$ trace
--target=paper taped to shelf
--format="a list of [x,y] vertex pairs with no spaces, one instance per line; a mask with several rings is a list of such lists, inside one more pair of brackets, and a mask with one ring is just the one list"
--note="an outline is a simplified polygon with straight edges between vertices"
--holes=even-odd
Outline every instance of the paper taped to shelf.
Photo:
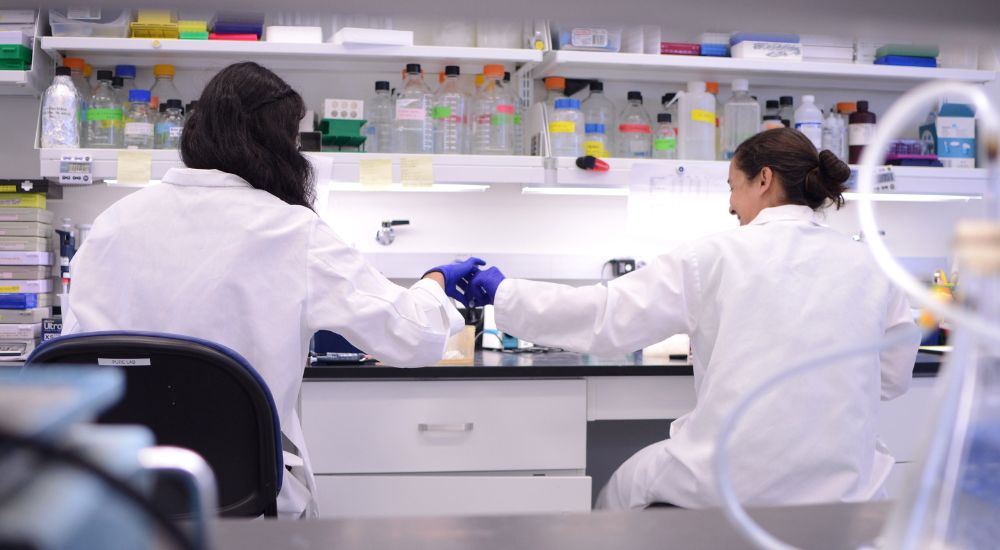
[[392,159],[361,159],[359,162],[359,182],[364,186],[369,186],[382,187],[390,185],[393,179]]
[[117,167],[117,184],[147,184],[150,182],[152,170],[152,155],[149,151],[127,150],[123,150],[118,152]]
[[432,158],[429,156],[417,156],[415,157],[400,157],[400,177],[401,183],[405,186],[432,186],[434,181]]

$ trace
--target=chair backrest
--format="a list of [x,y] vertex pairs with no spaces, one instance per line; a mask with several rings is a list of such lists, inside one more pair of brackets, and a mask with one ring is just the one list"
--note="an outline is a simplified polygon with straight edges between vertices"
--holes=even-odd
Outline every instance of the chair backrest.
[[125,373],[126,389],[124,399],[99,417],[99,422],[146,425],[151,429],[159,445],[172,445],[190,449],[203,456],[215,473],[219,490],[219,514],[230,517],[276,516],[276,496],[281,486],[283,467],[280,428],[272,395],[262,378],[238,353],[221,345],[191,337],[156,333],[114,331],[67,335],[43,343],[28,358],[25,366],[94,365],[119,368]]

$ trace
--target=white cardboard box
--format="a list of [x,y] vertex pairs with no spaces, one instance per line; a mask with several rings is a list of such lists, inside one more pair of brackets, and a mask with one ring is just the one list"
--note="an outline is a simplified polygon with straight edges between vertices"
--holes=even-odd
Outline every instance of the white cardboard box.
[[31,36],[19,30],[0,30],[0,44],[18,44],[30,49],[32,46],[32,40]]
[[344,27],[334,34],[331,41],[335,44],[340,45],[378,45],[409,46],[413,46],[413,32],[409,31]]
[[322,27],[316,26],[268,26],[265,30],[265,36],[264,40],[268,42],[291,43],[313,43],[318,44],[323,42],[323,38]]
[[731,56],[734,58],[763,59],[785,61],[802,61],[802,45],[797,43],[762,42],[758,41],[743,41],[731,47]]

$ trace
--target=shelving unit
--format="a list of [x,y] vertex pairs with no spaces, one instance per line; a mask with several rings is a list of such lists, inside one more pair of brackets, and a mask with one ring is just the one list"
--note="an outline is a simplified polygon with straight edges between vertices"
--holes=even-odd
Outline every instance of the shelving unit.
[[638,82],[666,82],[677,83],[695,80],[730,80],[736,78],[750,78],[755,85],[802,87],[902,92],[923,81],[944,79],[979,84],[995,81],[996,73],[992,71],[960,69],[907,67],[844,63],[798,62],[690,56],[572,51],[551,51],[545,53],[544,59],[534,70],[534,75],[539,78],[555,75],[574,78],[594,78]]
[[0,96],[40,96],[48,86],[54,75],[53,65],[49,57],[43,54],[40,47],[41,35],[47,27],[47,10],[42,9],[38,19],[35,24],[35,36],[32,48],[32,61],[31,68],[26,71],[0,70]]
[[510,66],[527,68],[542,61],[542,53],[534,50],[518,49],[430,46],[352,46],[328,44],[297,44],[266,42],[217,41],[153,39],[74,37],[44,37],[41,41],[41,49],[59,64],[64,55],[81,56],[94,66],[110,66],[123,63],[148,66],[158,63],[171,63],[178,69],[218,69],[239,61],[252,61],[284,70],[318,71],[323,70],[362,71],[399,71],[405,63],[418,62],[425,65],[425,72],[440,72],[446,64],[458,64],[464,70],[474,68],[478,72],[486,63],[501,63]]

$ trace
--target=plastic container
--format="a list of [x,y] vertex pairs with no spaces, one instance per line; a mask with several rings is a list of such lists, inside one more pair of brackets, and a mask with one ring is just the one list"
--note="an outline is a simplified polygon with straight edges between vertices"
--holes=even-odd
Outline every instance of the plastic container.
[[65,67],[58,67],[52,85],[43,93],[41,112],[41,148],[78,148],[81,142],[80,135],[80,112],[81,100],[72,81],[70,68]]
[[932,68],[937,67],[937,62],[936,58],[910,56],[890,55],[889,56],[877,57],[874,62],[875,65],[907,66],[914,67],[925,67]]
[[153,71],[155,79],[150,91],[151,97],[151,107],[157,110],[160,100],[178,99],[183,101],[183,98],[175,85],[173,80],[175,73],[175,69],[173,65],[167,64],[158,64],[153,66]]
[[677,131],[673,124],[672,117],[669,113],[658,113],[657,118],[658,125],[653,140],[653,150],[652,157],[658,159],[677,159]]
[[474,101],[472,112],[472,149],[475,154],[494,155],[509,155],[513,154],[515,108],[510,95],[503,85],[504,66],[496,64],[484,66],[484,84]]
[[82,9],[76,8],[69,8],[65,9],[49,9],[49,22],[53,36],[62,37],[94,37],[127,38],[129,34],[129,25],[132,19],[132,12],[126,9],[122,10],[99,8]]
[[366,139],[361,130],[366,121],[363,119],[337,119],[325,118],[320,121],[319,128],[322,145],[336,147],[341,150],[346,147],[352,149],[361,147],[365,143]]
[[794,125],[795,129],[804,134],[813,144],[817,151],[822,150],[822,140],[824,117],[822,112],[815,104],[815,96],[811,95],[804,95],[802,98],[802,103],[795,111],[795,121]]
[[644,108],[641,92],[631,90],[628,94],[628,104],[618,118],[618,133],[616,140],[618,156],[625,158],[652,158],[652,131],[650,119]]
[[461,90],[461,86],[459,81],[460,71],[458,66],[447,66],[445,72],[445,81],[435,97],[431,113],[434,131],[434,152],[440,154],[461,154],[466,152],[468,117],[467,113],[468,99]]
[[724,104],[721,128],[722,159],[731,160],[736,149],[742,142],[756,134],[760,130],[761,119],[759,103],[750,96],[748,89],[748,81],[744,79],[737,79],[732,82],[733,96]]
[[780,120],[779,112],[780,104],[778,100],[766,100],[765,105],[764,116],[775,116]]
[[26,70],[30,69],[32,54],[32,50],[19,44],[0,44],[0,67],[4,70]]
[[794,100],[793,96],[781,96],[779,99],[779,108],[778,115],[785,127],[791,127],[794,119]]
[[180,100],[176,99],[170,99],[160,107],[165,107],[164,112],[157,121],[155,125],[155,149],[177,149],[179,148],[185,120],[183,112],[183,106]]
[[623,28],[621,25],[600,25],[552,23],[553,47],[558,50],[619,52],[621,48],[621,36]]
[[392,143],[394,112],[394,104],[390,91],[390,85],[388,81],[376,81],[375,86],[375,97],[364,104],[366,122],[361,131],[366,138],[364,144],[366,152],[380,152],[385,153],[392,152]]
[[122,107],[112,86],[113,74],[110,70],[99,70],[98,75],[98,84],[88,102],[88,108],[85,115],[86,133],[86,147],[93,148],[105,148],[116,149],[122,146],[123,113]]
[[849,148],[849,163],[855,164],[859,163],[864,148],[871,140],[875,133],[877,117],[874,113],[868,111],[868,102],[863,100],[856,103],[856,112],[849,114],[848,138]]
[[660,42],[660,53],[664,55],[689,55],[696,56],[701,55],[701,44],[668,42]]
[[716,100],[714,96],[707,92],[705,82],[699,81],[688,82],[688,91],[679,92],[678,158],[685,160],[716,160],[715,139]]
[[582,157],[585,131],[583,115],[580,109],[580,101],[572,98],[562,98],[556,100],[553,118],[549,123],[550,142],[552,147],[552,156]]
[[476,46],[480,47],[516,49],[521,47],[523,39],[523,23],[519,20],[491,20],[478,20],[476,26]]
[[419,64],[407,64],[406,69],[406,78],[395,104],[393,143],[394,152],[401,153],[432,153],[434,149],[433,126],[429,111],[433,102],[433,94],[425,82]]
[[835,109],[831,109],[829,115],[825,118],[822,129],[822,149],[830,150],[840,159],[846,163],[848,159],[847,138],[847,130],[842,119]]
[[589,86],[590,94],[582,104],[581,108],[586,126],[584,142],[584,152],[588,155],[607,158],[614,149],[614,140],[610,131],[616,127],[616,114],[614,105],[610,99],[605,95],[603,83],[599,81],[591,81]]
[[154,149],[154,133],[155,115],[149,104],[151,93],[146,90],[130,90],[129,95],[129,106],[127,115],[125,116],[123,146],[127,148]]

